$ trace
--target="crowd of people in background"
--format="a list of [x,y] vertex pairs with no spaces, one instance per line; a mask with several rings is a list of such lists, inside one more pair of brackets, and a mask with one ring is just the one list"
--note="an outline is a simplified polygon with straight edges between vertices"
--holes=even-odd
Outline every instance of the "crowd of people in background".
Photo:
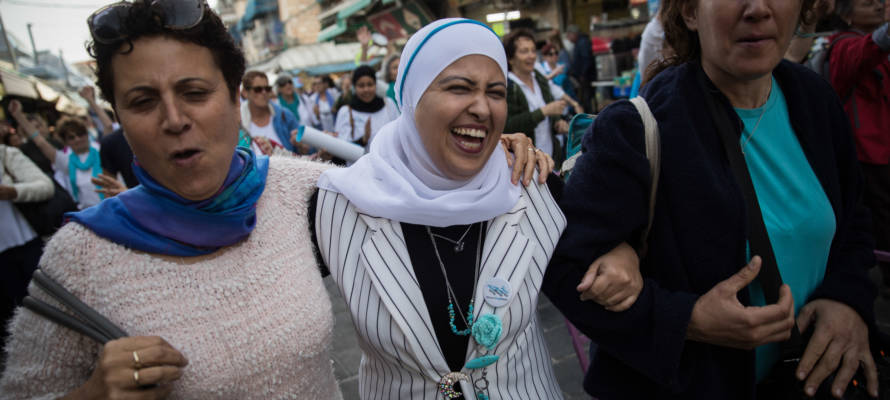
[[[332,75],[250,70],[214,12],[204,7],[188,29],[172,28],[170,17],[140,3],[117,5],[145,21],[115,26],[130,42],[130,52],[119,53],[120,41],[92,31],[99,90],[112,109],[105,109],[92,86],[79,90],[90,109],[85,117],[45,111],[22,99],[4,99],[7,120],[0,122],[0,264],[4,265],[1,323],[11,322],[38,264],[115,318],[136,336],[98,346],[29,313],[20,313],[11,329],[10,361],[0,387],[23,395],[94,395],[122,391],[201,397],[221,388],[253,397],[247,388],[340,399],[329,365],[330,306],[319,278],[331,273],[347,300],[364,351],[359,385],[363,398],[418,397],[462,389],[465,398],[508,398],[520,385],[542,390],[536,398],[561,398],[533,308],[523,302],[492,307],[472,302],[496,272],[481,256],[494,254],[509,268],[532,261],[537,266],[509,280],[521,301],[533,304],[542,292],[597,345],[584,389],[600,398],[769,398],[782,343],[797,326],[830,345],[804,351],[796,371],[812,395],[831,371],[839,371],[831,392],[843,391],[860,363],[866,371],[868,393],[877,393],[868,333],[874,332],[873,289],[866,273],[877,263],[883,271],[881,293],[890,299],[890,264],[873,260],[873,249],[890,252],[890,9],[880,0],[698,1],[665,0],[641,36],[634,93],[643,97],[660,132],[660,175],[651,170],[644,140],[648,120],[638,105],[620,100],[604,109],[594,101],[597,69],[591,37],[573,25],[543,33],[519,27],[498,38],[485,24],[463,19],[440,20],[420,30],[401,49],[391,40],[383,57],[371,57],[372,36],[367,26],[355,30],[361,47],[353,69]],[[249,343],[255,331],[277,331],[290,339],[274,345],[289,350],[242,385],[222,351],[228,339],[246,350],[234,365],[248,369],[269,350]],[[764,255],[749,242],[750,191],[749,184],[785,284],[772,293],[756,279]],[[220,290],[253,286],[211,307],[189,299],[207,294],[192,286],[172,295],[167,285],[199,279],[198,267],[214,269],[211,285]],[[560,178],[573,116],[600,112],[587,131],[570,180]],[[347,161],[301,139],[308,127],[364,150],[362,158]],[[214,319],[239,313],[254,326],[236,326],[217,344],[203,331]],[[487,344],[470,332],[483,313],[504,323],[504,335]],[[732,127],[746,172],[739,176],[719,134]],[[252,320],[243,304],[262,311],[268,295],[280,314]],[[143,305],[185,305],[171,322]],[[52,204],[53,220],[38,224],[28,206]],[[151,67],[167,62],[165,82],[153,82]],[[119,305],[138,301],[144,314],[131,317]],[[452,287],[448,274],[476,277]],[[127,293],[127,278],[149,294]],[[198,374],[182,374],[189,362],[203,369]],[[302,359],[306,369],[293,369],[289,359]],[[56,375],[34,373],[45,363]],[[147,364],[167,368],[149,375]],[[30,352],[39,341],[49,350]],[[72,360],[58,359],[52,345]],[[238,266],[264,264],[248,272]]]

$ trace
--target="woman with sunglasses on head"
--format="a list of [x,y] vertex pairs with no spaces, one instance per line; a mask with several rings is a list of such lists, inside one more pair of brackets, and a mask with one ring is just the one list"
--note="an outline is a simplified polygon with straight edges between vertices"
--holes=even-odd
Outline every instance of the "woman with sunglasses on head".
[[241,121],[243,127],[254,141],[254,151],[260,151],[264,154],[270,154],[276,148],[284,148],[292,152],[300,151],[290,141],[290,137],[295,133],[299,126],[298,118],[289,110],[280,106],[271,100],[274,94],[265,73],[258,71],[248,71],[242,81],[242,86],[247,93],[248,101],[241,105]]
[[[135,156],[134,172],[142,185],[84,211],[68,215],[70,220],[49,242],[40,263],[42,271],[131,335],[102,345],[22,308],[11,323],[6,365],[0,388],[4,398],[104,398],[261,399],[280,398],[341,399],[331,364],[330,347],[333,324],[330,305],[310,243],[306,201],[313,192],[318,175],[329,166],[298,159],[256,155],[249,148],[236,148],[239,129],[238,87],[246,62],[217,15],[201,0],[158,0],[150,2],[118,3],[95,12],[89,20],[99,89],[115,110]],[[52,303],[48,295],[32,284],[30,296]]]
[[[877,371],[868,340],[874,333],[874,287],[866,273],[874,264],[867,212],[861,204],[862,180],[848,121],[829,84],[803,66],[782,59],[793,35],[815,0],[663,0],[659,16],[672,54],[662,61],[640,93],[654,116],[660,135],[660,169],[651,172],[644,139],[644,116],[628,101],[615,102],[599,114],[584,138],[583,149],[560,201],[569,222],[552,263],[582,266],[617,242],[628,241],[649,249],[640,265],[645,281],[638,301],[627,312],[567,316],[582,331],[608,326],[611,332],[596,339],[598,348],[584,382],[587,392],[601,399],[788,399],[820,395],[840,398],[845,391],[860,391],[855,398],[878,395]],[[645,244],[636,238],[651,221],[651,230]],[[808,341],[792,334],[796,328],[811,335]],[[651,184],[656,179],[657,189],[650,203]],[[850,380],[859,369],[865,378]],[[783,359],[782,346],[793,355]]]

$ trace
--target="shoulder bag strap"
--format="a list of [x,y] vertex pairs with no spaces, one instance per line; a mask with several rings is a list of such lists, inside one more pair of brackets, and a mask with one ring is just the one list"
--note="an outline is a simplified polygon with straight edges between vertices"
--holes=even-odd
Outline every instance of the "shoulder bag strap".
[[[762,260],[762,266],[758,279],[762,287],[767,304],[775,304],[778,300],[780,287],[783,283],[763,219],[757,196],[745,160],[741,151],[739,141],[741,133],[741,128],[733,123],[727,110],[718,109],[718,104],[726,103],[705,81],[704,72],[700,70],[698,74],[698,82],[704,94],[708,110],[715,124],[736,181],[741,189],[745,199],[747,219],[746,226],[747,238],[751,255],[759,255]],[[802,342],[799,330],[795,322],[790,338],[783,345],[783,351],[786,355],[800,351]]]
[[653,223],[655,202],[660,170],[660,137],[657,122],[648,105],[644,98],[639,96],[630,100],[639,113],[644,126],[645,144],[646,155],[649,161],[651,183],[649,197],[649,212],[647,225],[641,236],[641,258],[648,251],[647,239]]

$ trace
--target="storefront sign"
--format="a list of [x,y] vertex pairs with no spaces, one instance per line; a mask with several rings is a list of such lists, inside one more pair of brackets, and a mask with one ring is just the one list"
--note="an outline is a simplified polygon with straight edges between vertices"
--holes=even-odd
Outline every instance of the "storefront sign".
[[432,21],[432,18],[427,10],[421,5],[411,2],[399,7],[384,11],[368,17],[368,21],[373,27],[375,31],[382,34],[391,40],[395,39],[406,38],[418,30]]

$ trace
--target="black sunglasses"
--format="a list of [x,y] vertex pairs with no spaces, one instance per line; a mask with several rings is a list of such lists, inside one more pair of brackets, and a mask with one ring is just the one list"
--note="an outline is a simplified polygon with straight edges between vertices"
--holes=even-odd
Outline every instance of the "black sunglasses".
[[[126,25],[130,10],[134,3],[125,1],[121,1],[104,7],[91,14],[88,19],[88,25],[93,38],[97,43],[110,44],[125,39],[128,35],[126,31]],[[199,24],[202,20],[206,6],[205,0],[135,0],[143,4],[147,4],[161,16],[163,27],[167,29],[178,30],[183,30],[191,28]]]
[[252,86],[254,87],[249,87],[245,89],[250,90],[256,93],[260,93],[264,91],[268,92],[272,92],[273,89],[272,86]]

